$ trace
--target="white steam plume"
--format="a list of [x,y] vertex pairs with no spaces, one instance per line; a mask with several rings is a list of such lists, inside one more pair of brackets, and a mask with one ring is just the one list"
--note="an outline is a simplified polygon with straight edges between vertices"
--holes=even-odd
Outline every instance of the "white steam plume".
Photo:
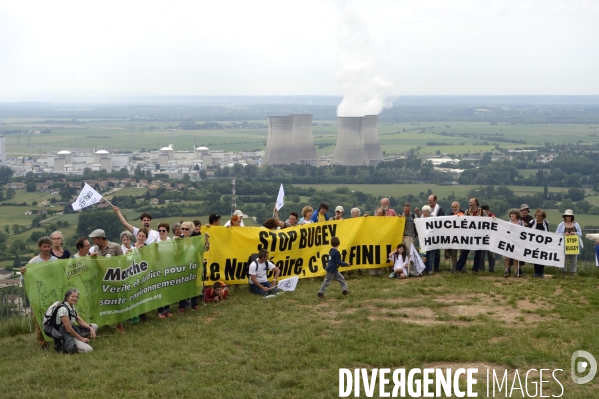
[[346,2],[341,2],[340,7],[340,13],[339,18],[341,31],[338,41],[340,64],[336,77],[341,87],[343,98],[337,109],[337,116],[353,116],[378,115],[384,108],[388,108],[393,105],[388,101],[393,85],[377,76],[376,53],[366,24],[357,11],[349,6]]

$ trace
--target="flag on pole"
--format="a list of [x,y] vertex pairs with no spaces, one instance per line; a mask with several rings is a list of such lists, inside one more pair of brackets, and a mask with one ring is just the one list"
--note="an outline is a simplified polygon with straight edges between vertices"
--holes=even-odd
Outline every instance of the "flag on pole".
[[281,184],[279,192],[277,197],[276,206],[277,211],[281,209],[284,205],[284,191],[283,184]]
[[96,191],[90,186],[86,182],[85,185],[75,202],[71,204],[74,210],[78,210],[100,202],[103,198],[101,194]]
[[426,268],[426,267],[422,259],[416,249],[414,245],[411,245],[410,256],[415,266],[418,273],[423,273]]
[[299,276],[295,276],[278,282],[278,289],[282,291],[294,291],[296,287],[299,280]]

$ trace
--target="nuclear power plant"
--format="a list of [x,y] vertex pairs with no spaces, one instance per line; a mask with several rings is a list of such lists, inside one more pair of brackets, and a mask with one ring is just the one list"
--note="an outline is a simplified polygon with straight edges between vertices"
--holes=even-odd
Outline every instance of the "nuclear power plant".
[[[309,164],[317,164],[318,159],[312,133],[312,115],[289,115],[287,116],[274,116],[268,117],[268,131],[267,144],[262,164],[268,165]],[[338,117],[338,132],[336,145],[331,164],[336,165],[365,165],[376,164],[384,160],[378,137],[378,115],[367,115],[362,117]]]
[[376,164],[382,161],[383,157],[379,141],[377,125],[378,123],[378,115],[369,115],[362,117],[338,117],[338,133],[336,145],[331,164],[336,165],[365,165]]
[[267,145],[263,160],[264,165],[277,165],[307,163],[308,164],[315,164],[317,160],[316,150],[314,145],[312,131],[312,115],[290,115],[286,116],[274,116],[268,117],[268,130]]

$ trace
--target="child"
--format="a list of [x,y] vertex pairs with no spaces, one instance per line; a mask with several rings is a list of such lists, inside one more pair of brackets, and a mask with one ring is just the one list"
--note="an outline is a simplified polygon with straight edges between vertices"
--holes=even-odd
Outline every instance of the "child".
[[223,286],[223,283],[219,282],[215,282],[212,288],[207,288],[204,294],[204,298],[205,302],[213,302],[218,303],[225,300],[227,298],[228,292]]
[[405,244],[401,243],[397,247],[395,251],[390,254],[389,258],[394,264],[393,268],[394,272],[390,275],[390,279],[395,277],[403,279],[409,276],[408,270],[410,262],[410,259],[406,252],[406,248]]
[[344,277],[338,270],[338,265],[347,266],[351,266],[351,264],[342,261],[338,248],[340,244],[340,241],[338,237],[333,237],[331,240],[332,247],[329,253],[328,263],[326,269],[326,275],[322,285],[318,293],[318,298],[324,298],[324,293],[326,289],[334,279],[340,283],[343,295],[346,297],[352,292],[348,290]]

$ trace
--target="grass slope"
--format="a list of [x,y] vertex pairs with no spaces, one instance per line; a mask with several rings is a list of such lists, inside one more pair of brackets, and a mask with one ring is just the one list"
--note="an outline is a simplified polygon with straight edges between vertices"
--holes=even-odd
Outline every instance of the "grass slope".
[[[109,327],[101,328],[92,354],[67,356],[38,350],[33,334],[0,339],[0,388],[4,398],[61,398],[79,396],[110,398],[193,398],[211,396],[243,398],[338,398],[338,368],[370,368],[461,367],[476,364],[480,367],[508,368],[510,381],[516,368],[523,374],[530,368],[561,368],[557,375],[565,390],[564,398],[594,398],[599,387],[598,378],[586,385],[574,385],[570,378],[570,356],[576,350],[583,349],[598,356],[599,346],[593,326],[599,324],[599,296],[597,273],[574,279],[547,278],[543,280],[504,278],[484,273],[478,276],[441,274],[403,281],[363,276],[348,278],[348,284],[354,293],[346,299],[342,298],[338,285],[331,285],[323,302],[315,296],[322,279],[300,281],[297,291],[266,300],[250,295],[245,286],[234,289],[227,303],[203,306],[198,310],[161,321],[152,313],[149,322],[131,327],[123,337]],[[561,388],[553,381],[544,385],[543,395],[559,395]],[[486,386],[482,373],[476,387],[480,397],[486,397]]]

